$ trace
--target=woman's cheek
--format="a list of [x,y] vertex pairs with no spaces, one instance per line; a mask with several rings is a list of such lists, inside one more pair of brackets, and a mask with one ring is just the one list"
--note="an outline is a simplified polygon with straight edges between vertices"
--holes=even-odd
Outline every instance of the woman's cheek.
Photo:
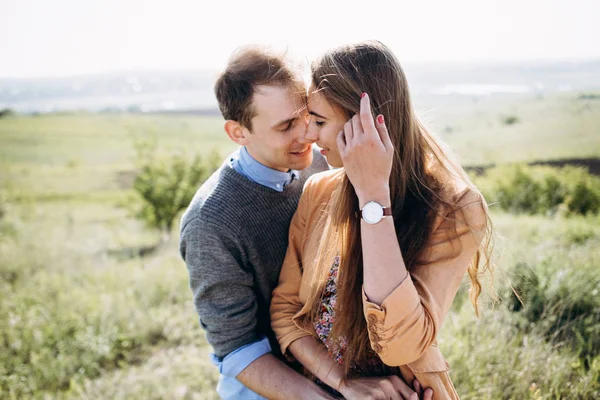
[[337,135],[339,134],[340,130],[332,129],[331,128],[329,133],[328,131],[328,136],[327,134],[328,140],[329,148],[337,150]]

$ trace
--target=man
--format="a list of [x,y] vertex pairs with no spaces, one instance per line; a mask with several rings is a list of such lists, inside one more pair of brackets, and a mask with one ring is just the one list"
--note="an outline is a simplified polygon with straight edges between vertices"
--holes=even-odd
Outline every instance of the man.
[[230,139],[241,146],[199,189],[181,221],[180,252],[188,268],[195,306],[207,339],[214,351],[213,359],[221,374],[217,391],[223,399],[302,398],[311,399],[330,398],[323,390],[285,364],[270,325],[269,307],[272,291],[277,284],[280,270],[286,252],[289,224],[298,203],[304,182],[311,174],[328,169],[327,163],[319,153],[313,154],[312,144],[318,139],[306,137],[306,89],[284,58],[255,47],[247,47],[236,51],[215,85],[215,93],[225,121],[225,130]]

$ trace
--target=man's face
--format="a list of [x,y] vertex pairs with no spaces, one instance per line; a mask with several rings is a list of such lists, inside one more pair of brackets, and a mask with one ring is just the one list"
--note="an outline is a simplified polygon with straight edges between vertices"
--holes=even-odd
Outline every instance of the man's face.
[[291,169],[300,170],[304,169],[311,165],[313,158],[311,146],[314,141],[305,137],[307,125],[307,114],[305,102],[305,93],[300,89],[292,87],[274,86],[258,86],[254,95],[252,105],[256,116],[251,120],[252,132],[243,127],[244,133],[247,140],[246,147],[250,155],[256,160],[266,166],[279,171],[287,171]]

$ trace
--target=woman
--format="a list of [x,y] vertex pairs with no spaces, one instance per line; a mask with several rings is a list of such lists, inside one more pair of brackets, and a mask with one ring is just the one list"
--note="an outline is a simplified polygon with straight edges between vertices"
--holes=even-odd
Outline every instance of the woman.
[[[347,398],[408,398],[411,392],[397,377],[409,383],[418,380],[415,389],[420,394],[423,387],[431,388],[435,399],[459,398],[448,375],[449,367],[436,344],[436,337],[464,276],[468,272],[471,282],[470,298],[476,308],[481,286],[478,277],[481,255],[489,256],[490,225],[486,203],[458,163],[452,161],[448,152],[415,118],[405,76],[397,60],[387,47],[377,41],[332,49],[313,64],[311,93],[308,106],[311,117],[308,135],[313,135],[330,165],[342,168],[313,176],[307,183],[290,228],[289,247],[271,305],[272,326],[284,354],[295,357],[312,375]],[[482,269],[489,266],[488,256]]]

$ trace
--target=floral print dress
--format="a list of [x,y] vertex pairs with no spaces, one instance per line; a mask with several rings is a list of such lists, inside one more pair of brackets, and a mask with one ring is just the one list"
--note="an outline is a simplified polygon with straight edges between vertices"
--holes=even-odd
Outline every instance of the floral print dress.
[[[340,262],[339,254],[335,259],[330,270],[322,298],[320,311],[317,319],[314,324],[315,331],[318,337],[324,344],[327,348],[330,356],[343,366],[344,360],[343,356],[347,341],[342,339],[335,343],[329,337],[335,318],[335,309],[337,298],[337,290],[338,273]],[[390,367],[384,364],[375,352],[370,349],[370,359],[367,365],[361,367],[356,365],[351,368],[358,376],[385,376],[399,373],[398,369],[394,367]]]
[[343,350],[347,344],[344,340],[340,343],[333,344],[328,337],[333,325],[335,313],[335,307],[337,299],[336,287],[337,283],[340,259],[337,255],[330,270],[322,298],[321,307],[319,314],[319,318],[315,321],[315,330],[320,340],[324,343],[328,350],[331,357],[335,359],[338,363],[343,365]]

